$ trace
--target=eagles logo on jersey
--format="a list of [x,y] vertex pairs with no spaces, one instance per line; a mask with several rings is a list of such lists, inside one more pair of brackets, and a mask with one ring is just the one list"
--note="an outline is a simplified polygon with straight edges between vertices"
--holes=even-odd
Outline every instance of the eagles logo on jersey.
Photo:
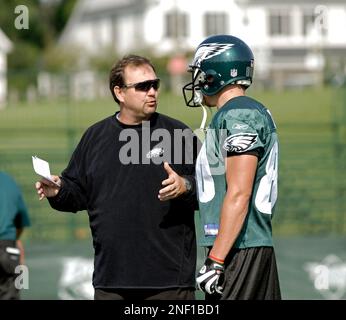
[[233,152],[240,153],[244,152],[248,150],[256,143],[258,136],[257,134],[249,133],[237,133],[226,138],[223,145],[223,149],[224,149],[228,152]]

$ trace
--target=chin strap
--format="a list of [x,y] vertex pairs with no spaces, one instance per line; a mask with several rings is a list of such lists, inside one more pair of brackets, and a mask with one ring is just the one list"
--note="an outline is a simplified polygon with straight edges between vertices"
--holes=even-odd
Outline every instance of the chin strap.
[[201,122],[200,129],[203,129],[201,130],[205,131],[205,127],[207,118],[207,107],[202,104],[201,105],[203,112],[203,117]]

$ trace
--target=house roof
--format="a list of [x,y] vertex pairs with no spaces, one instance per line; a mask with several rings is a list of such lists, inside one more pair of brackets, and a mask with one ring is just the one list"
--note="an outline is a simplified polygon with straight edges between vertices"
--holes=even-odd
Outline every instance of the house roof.
[[12,43],[9,39],[0,28],[0,51],[7,53],[11,51],[13,47]]
[[97,0],[99,1],[91,0],[82,0],[79,2],[82,2],[82,7],[83,11],[88,12],[104,11],[109,10],[118,9],[116,8],[132,5],[130,4],[141,2],[137,0]]
[[147,6],[147,1],[139,0],[103,0],[99,1],[89,0],[79,0],[84,2],[83,3],[80,9],[82,14],[83,18],[90,20],[99,18],[101,16],[120,16],[130,10],[132,12],[143,12],[145,7]]

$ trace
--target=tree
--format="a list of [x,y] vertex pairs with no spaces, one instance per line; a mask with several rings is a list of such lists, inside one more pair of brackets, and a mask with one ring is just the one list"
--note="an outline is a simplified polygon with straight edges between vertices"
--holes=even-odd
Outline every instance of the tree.
[[[46,61],[47,53],[51,56],[52,49],[55,45],[57,39],[68,19],[77,0],[30,0],[26,1],[18,0],[1,0],[0,21],[0,27],[10,39],[14,45],[14,47],[8,58],[8,64],[9,84],[10,88],[14,88],[23,93],[28,86],[36,85],[36,77],[40,69]],[[14,11],[19,5],[28,7],[29,19],[28,29],[17,29],[15,25],[15,21],[20,15]]]
[[60,34],[65,26],[70,16],[77,1],[78,0],[61,0],[55,11],[54,24],[57,34]]
[[15,12],[15,8],[18,6],[23,5],[23,1],[19,0],[2,0],[0,15],[0,26],[9,38],[15,43],[20,40],[33,43],[34,45],[42,48],[44,46],[43,39],[44,28],[42,28],[41,21],[42,13],[40,10],[39,1],[37,0],[26,1],[24,5],[28,8],[29,16],[29,29],[16,29],[14,22],[17,16],[18,16]]

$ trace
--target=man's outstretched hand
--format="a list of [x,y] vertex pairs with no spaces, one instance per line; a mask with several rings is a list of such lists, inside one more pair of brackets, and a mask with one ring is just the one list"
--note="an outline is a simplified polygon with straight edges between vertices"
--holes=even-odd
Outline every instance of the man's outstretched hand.
[[167,162],[164,162],[164,168],[168,174],[168,178],[162,181],[162,185],[164,186],[159,192],[158,198],[162,201],[166,201],[178,197],[187,191],[186,189],[185,180],[184,178],[180,176],[171,168]]

